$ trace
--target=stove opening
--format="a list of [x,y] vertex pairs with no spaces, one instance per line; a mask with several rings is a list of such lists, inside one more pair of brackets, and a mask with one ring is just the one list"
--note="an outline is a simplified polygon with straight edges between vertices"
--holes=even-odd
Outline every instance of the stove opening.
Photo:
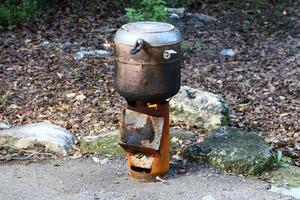
[[131,165],[131,170],[142,173],[151,173],[151,168],[149,169],[140,167],[132,166]]

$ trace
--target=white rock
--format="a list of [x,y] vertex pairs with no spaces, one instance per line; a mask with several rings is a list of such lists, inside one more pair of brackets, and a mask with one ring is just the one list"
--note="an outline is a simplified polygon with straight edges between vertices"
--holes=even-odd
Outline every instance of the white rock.
[[101,160],[97,157],[92,157],[92,159],[94,162],[99,164],[102,165],[106,164],[109,160],[108,158],[101,159]]
[[78,51],[78,52],[73,55],[75,56],[73,56],[75,60],[80,60],[87,56],[102,57],[108,57],[112,56],[112,53],[110,51],[102,50],[82,50]]
[[101,159],[100,162],[101,165],[105,164],[110,160],[107,158],[103,158],[105,159]]
[[167,180],[163,179],[158,176],[156,176],[156,180],[159,182],[166,183],[168,183]]
[[81,95],[78,95],[74,98],[78,101],[84,101],[86,98],[87,97],[83,94],[79,94]]
[[212,195],[208,195],[206,196],[205,196],[201,199],[204,200],[215,200]]
[[92,159],[95,163],[99,163],[100,162],[99,158],[95,157],[92,157]]
[[235,55],[235,51],[232,49],[223,49],[220,53],[221,56],[228,57],[233,57]]
[[0,129],[7,129],[11,127],[9,125],[4,123],[0,123]]
[[67,93],[66,96],[68,98],[74,98],[76,95],[76,93]]
[[[11,143],[8,145],[11,145],[18,149],[29,149],[37,145],[45,146],[45,148],[53,152],[60,154],[66,155],[72,150],[72,146],[76,140],[75,136],[67,130],[59,126],[48,123],[34,123],[32,124],[25,125],[3,130],[0,130],[0,137],[10,138],[7,140]],[[1,144],[4,145],[6,144]]]
[[178,94],[171,99],[170,104],[172,115],[172,120],[176,122],[179,121],[183,121],[191,123],[196,125],[200,128],[201,127],[208,129],[212,129],[217,128],[221,126],[225,126],[229,124],[229,106],[227,102],[221,96],[211,93],[197,89],[192,88],[187,86],[182,86]]

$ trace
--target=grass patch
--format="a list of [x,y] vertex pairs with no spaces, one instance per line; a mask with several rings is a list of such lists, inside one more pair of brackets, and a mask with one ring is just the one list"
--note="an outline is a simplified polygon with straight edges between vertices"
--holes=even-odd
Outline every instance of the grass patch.
[[26,21],[31,18],[34,19],[38,19],[40,16],[49,15],[53,10],[56,6],[59,1],[57,0],[4,0],[0,0],[0,24],[6,26],[12,24],[20,24]]

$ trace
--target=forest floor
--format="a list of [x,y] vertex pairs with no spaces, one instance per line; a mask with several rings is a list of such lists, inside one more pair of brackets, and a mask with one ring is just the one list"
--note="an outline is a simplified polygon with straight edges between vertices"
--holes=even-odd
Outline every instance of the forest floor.
[[[276,5],[270,4],[266,7],[250,8],[237,5],[224,3],[214,4],[202,4],[197,7],[190,8],[189,12],[197,12],[216,17],[220,22],[205,25],[183,19],[179,24],[184,40],[183,44],[184,60],[182,71],[182,85],[187,85],[205,90],[223,96],[230,104],[231,125],[258,132],[275,148],[281,149],[285,155],[291,157],[293,164],[300,166],[300,139],[299,92],[300,40],[300,3],[296,1],[288,1]],[[0,122],[5,122],[11,125],[18,125],[42,121],[48,121],[67,128],[79,138],[88,135],[94,135],[106,130],[118,129],[120,109],[125,105],[125,100],[117,94],[113,87],[113,79],[114,61],[112,57],[102,58],[93,58],[89,57],[78,60],[74,59],[74,54],[79,51],[81,47],[112,50],[114,33],[120,26],[126,22],[121,11],[114,11],[113,5],[102,3],[102,5],[87,5],[81,4],[71,7],[62,7],[50,22],[29,22],[21,26],[0,27]],[[219,54],[225,48],[232,48],[236,54],[232,57],[224,59]],[[173,125],[178,126],[204,134],[193,125],[182,123]]]

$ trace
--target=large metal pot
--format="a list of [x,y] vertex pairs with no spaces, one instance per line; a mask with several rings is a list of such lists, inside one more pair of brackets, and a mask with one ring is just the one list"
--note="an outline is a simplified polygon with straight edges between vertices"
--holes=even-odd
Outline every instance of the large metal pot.
[[115,45],[115,53],[114,53],[116,62],[115,79],[115,87],[118,92],[128,100],[143,101],[158,101],[168,99],[177,93],[180,88],[182,55],[180,45],[182,39],[179,31],[172,24],[157,22],[136,22],[123,25],[117,32],[114,39]]

